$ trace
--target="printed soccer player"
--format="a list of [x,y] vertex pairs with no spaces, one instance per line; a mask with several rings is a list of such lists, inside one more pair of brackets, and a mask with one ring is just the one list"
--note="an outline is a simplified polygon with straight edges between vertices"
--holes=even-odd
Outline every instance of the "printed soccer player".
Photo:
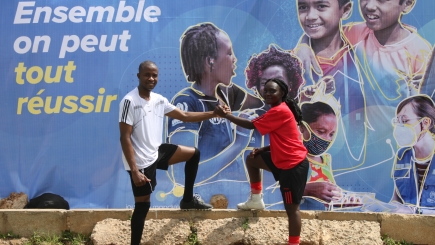
[[[182,66],[187,79],[191,86],[180,91],[172,98],[172,103],[182,111],[199,112],[213,111],[218,104],[226,104],[235,114],[242,109],[263,107],[264,103],[258,98],[248,93],[240,87],[232,83],[231,79],[235,75],[236,61],[229,36],[224,32],[211,23],[201,23],[187,29],[182,35],[180,47]],[[249,143],[251,131],[233,125],[225,118],[214,118],[196,123],[186,122],[170,118],[167,123],[168,137],[168,142],[196,147],[201,151],[201,167],[198,173],[196,186],[205,190],[204,198],[208,198],[215,194],[220,194],[219,190],[211,185],[202,185],[213,181],[230,180],[247,181],[243,163],[236,160]],[[170,177],[175,184],[174,195],[179,195],[178,190],[183,177],[176,169]],[[229,198],[229,206],[235,206],[239,195],[235,195],[233,198]],[[180,168],[174,165],[173,169]],[[225,185],[221,181],[219,185]]]

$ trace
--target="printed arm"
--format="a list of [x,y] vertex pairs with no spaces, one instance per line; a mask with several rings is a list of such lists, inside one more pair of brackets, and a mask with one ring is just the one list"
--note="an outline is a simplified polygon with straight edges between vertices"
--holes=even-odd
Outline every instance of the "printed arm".
[[312,81],[314,85],[317,82],[313,79],[311,70],[313,71],[320,76],[322,76],[323,72],[317,60],[313,50],[312,49],[309,44],[309,37],[305,34],[303,34],[294,50],[296,55],[300,60],[301,61],[304,75],[304,79],[307,81]]
[[[250,129],[249,131],[237,128],[233,132],[233,141],[227,146],[217,154],[213,154],[213,156],[208,156],[202,152],[200,165],[197,176],[196,181],[200,183],[208,180],[213,177],[236,159],[243,151],[249,143],[251,135]],[[169,120],[168,131],[169,129],[168,142],[174,144],[178,144],[200,148],[198,145],[198,132],[202,125],[200,124],[186,124],[182,122],[174,120]],[[174,99],[174,104],[183,109],[178,111],[189,110],[201,110],[202,105],[200,105],[194,100],[185,95]],[[173,165],[171,168],[170,178],[177,183],[182,183],[183,172],[178,165]],[[195,114],[198,112],[187,111],[186,114]],[[206,144],[211,144],[214,142],[206,142]],[[220,135],[216,135],[216,137],[223,137]],[[213,111],[207,112],[213,114]]]
[[332,173],[331,163],[331,156],[328,154],[324,154],[323,159],[324,163],[328,166],[328,170],[324,174],[326,176],[321,176],[315,172],[311,163],[310,164],[310,169],[306,185],[304,192],[304,196],[309,197],[313,197],[320,200],[326,204],[332,201],[340,199],[342,195],[340,187],[336,185],[335,180],[331,173]]
[[397,193],[397,189],[395,187],[394,190],[392,198],[390,202],[396,202],[402,204],[403,204],[402,200],[400,199]]
[[349,23],[346,23],[348,24],[342,26],[342,37],[344,37],[349,44],[353,47],[365,37],[370,31],[366,26],[365,22],[353,22]]
[[[220,172],[232,163],[242,154],[244,149],[249,145],[250,139],[252,134],[251,130],[247,130],[239,127],[236,127],[234,131],[234,141],[226,147],[219,153],[206,159],[205,160],[202,156],[196,179],[196,185],[199,185],[216,176]],[[198,148],[197,139],[198,132],[195,130],[180,130],[171,134],[168,138],[168,142],[174,144],[180,144]],[[183,183],[182,179],[184,176],[181,167],[183,166],[178,164],[176,165],[171,165],[173,172],[169,173],[174,182],[179,183]],[[221,137],[218,134],[217,137]],[[207,142],[211,144],[213,142]]]
[[230,107],[232,111],[241,111],[249,109],[257,108],[261,108],[265,105],[261,98],[257,96],[251,94],[241,87],[235,84],[232,84],[231,87],[224,88],[221,93],[216,92],[219,99]]
[[428,76],[433,76],[433,56],[432,52],[433,52],[432,48],[430,44],[426,45],[426,49],[422,43],[421,45],[421,49],[415,57],[415,60],[413,66],[413,70],[412,74],[408,74],[405,78],[408,84],[409,96],[413,96],[422,93],[431,96],[433,95],[433,89],[427,89],[428,84],[430,88],[433,88],[433,81]]
[[197,181],[196,185],[199,185],[207,181],[212,178],[231,164],[233,164],[236,159],[241,156],[243,157],[243,153],[246,148],[249,144],[252,134],[252,130],[247,130],[240,127],[236,127],[234,131],[234,141],[219,153],[213,157],[201,161],[197,176]]

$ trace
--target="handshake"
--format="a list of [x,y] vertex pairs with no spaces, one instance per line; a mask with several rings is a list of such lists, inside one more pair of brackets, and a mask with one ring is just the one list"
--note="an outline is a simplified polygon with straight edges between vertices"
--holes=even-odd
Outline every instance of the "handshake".
[[[218,105],[214,110],[214,114],[220,117],[225,118],[228,116],[226,115],[232,115],[232,111],[230,109],[227,105]],[[250,121],[255,118],[258,117],[255,110],[251,109],[246,109],[238,114],[238,117],[245,119],[247,119]]]
[[224,118],[228,115],[232,113],[230,109],[227,105],[220,105],[216,106],[214,110],[214,114],[220,117]]
[[214,114],[219,117],[224,118],[225,118],[236,125],[238,126],[235,128],[236,134],[242,136],[250,138],[251,134],[251,130],[255,128],[252,122],[252,120],[258,116],[253,109],[247,109],[243,111],[238,113],[238,116],[234,116],[230,108],[226,105],[218,105],[214,110],[213,114]]

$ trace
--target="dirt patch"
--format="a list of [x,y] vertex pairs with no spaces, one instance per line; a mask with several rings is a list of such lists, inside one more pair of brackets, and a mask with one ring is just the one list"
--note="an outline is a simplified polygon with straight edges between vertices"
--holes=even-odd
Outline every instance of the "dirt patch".
[[[288,235],[287,218],[279,217],[270,217],[266,218],[231,218],[215,220],[206,219],[202,220],[188,221],[183,219],[172,219],[146,220],[144,231],[142,238],[142,244],[151,245],[183,245],[188,243],[188,237],[192,232],[190,227],[193,226],[196,231],[196,238],[201,244],[214,245],[283,245],[288,243]],[[308,220],[302,219],[301,245],[337,245],[360,244],[383,245],[380,233],[380,225],[378,222],[360,221],[338,221],[316,220]],[[130,222],[113,219],[107,219],[97,223],[92,233],[91,238],[95,245],[122,244],[129,244],[130,232]]]
[[28,202],[28,196],[24,193],[22,192],[18,193],[12,192],[9,197],[5,198],[0,200],[0,209],[23,209]]

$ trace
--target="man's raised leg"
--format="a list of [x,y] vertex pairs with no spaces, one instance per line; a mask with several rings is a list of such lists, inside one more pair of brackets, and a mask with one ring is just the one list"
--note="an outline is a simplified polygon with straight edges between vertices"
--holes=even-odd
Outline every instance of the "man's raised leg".
[[193,196],[193,189],[198,169],[200,158],[200,153],[197,148],[184,146],[179,145],[176,151],[169,161],[169,165],[170,165],[185,161],[186,163],[184,171],[185,173],[185,188],[183,198],[180,202],[180,209],[211,209],[212,207],[211,205],[206,203],[197,195]]

